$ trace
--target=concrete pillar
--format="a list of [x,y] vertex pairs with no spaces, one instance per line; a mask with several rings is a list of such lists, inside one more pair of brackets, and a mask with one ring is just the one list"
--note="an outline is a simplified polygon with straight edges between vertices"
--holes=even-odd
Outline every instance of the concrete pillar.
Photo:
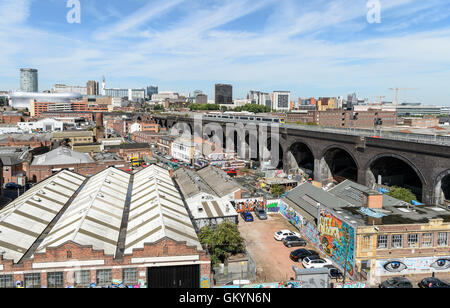
[[330,169],[324,158],[320,159],[315,159],[314,166],[314,171],[315,181],[322,182],[332,177],[332,174]]

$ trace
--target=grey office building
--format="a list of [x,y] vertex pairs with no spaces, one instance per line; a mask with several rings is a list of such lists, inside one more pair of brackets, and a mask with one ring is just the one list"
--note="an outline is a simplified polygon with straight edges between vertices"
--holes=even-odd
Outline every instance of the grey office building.
[[224,104],[228,104],[232,105],[233,103],[233,89],[232,85],[226,84],[216,84],[215,87],[215,104],[220,104],[220,105]]
[[29,68],[25,68],[20,70],[20,88],[21,92],[38,92],[38,70]]
[[159,90],[157,86],[148,86],[146,92],[147,96],[150,100],[152,99],[152,95],[154,94],[158,94],[159,92]]

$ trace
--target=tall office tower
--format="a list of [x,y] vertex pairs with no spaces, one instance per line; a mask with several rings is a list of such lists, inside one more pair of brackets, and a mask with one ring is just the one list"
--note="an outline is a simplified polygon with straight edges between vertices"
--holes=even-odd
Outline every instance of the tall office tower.
[[38,70],[29,68],[25,68],[20,70],[20,88],[21,92],[38,92]]
[[215,87],[215,104],[229,104],[229,105],[233,104],[233,89],[232,85],[226,84],[216,84]]
[[89,80],[86,85],[87,85],[87,95],[99,95],[99,82],[93,80]]
[[159,90],[157,86],[148,86],[146,92],[147,98],[151,100],[152,99],[152,95],[160,93],[159,92]]

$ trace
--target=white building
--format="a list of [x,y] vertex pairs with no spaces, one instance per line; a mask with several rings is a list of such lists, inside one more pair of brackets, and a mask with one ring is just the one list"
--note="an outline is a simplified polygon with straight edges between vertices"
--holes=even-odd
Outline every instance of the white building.
[[62,84],[55,84],[53,87],[51,92],[54,93],[79,93],[83,95],[87,95],[87,87],[83,86],[73,86]]
[[250,100],[252,104],[262,105],[267,107],[272,108],[272,100],[270,95],[271,94],[258,91],[250,91],[248,95],[248,99]]
[[291,92],[289,91],[274,91],[273,94],[273,104],[272,108],[273,110],[282,111],[286,111],[286,112],[290,110],[291,96]]
[[161,92],[157,94],[153,94],[151,100],[151,101],[156,102],[165,102],[166,99],[179,99],[180,97],[181,96],[177,93],[168,91],[166,92]]
[[129,129],[129,133],[132,134],[136,132],[141,132],[142,130],[142,126],[141,124],[136,122],[136,123],[131,124]]
[[44,132],[63,131],[64,129],[64,122],[49,118],[45,118],[47,119],[40,120],[36,122],[21,122],[17,123],[18,126],[20,130],[24,132],[31,133],[37,131]]
[[192,164],[194,160],[195,152],[195,145],[191,140],[182,138],[178,138],[172,142],[172,143],[171,151],[173,158],[186,163]]

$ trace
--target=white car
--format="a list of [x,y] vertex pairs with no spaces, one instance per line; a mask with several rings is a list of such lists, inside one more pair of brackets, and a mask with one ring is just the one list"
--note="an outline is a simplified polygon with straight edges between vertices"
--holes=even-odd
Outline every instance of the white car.
[[304,268],[308,269],[313,268],[323,268],[328,265],[332,265],[333,264],[330,260],[321,258],[312,258],[306,257],[303,261],[302,263]]
[[293,236],[300,237],[300,234],[292,231],[286,230],[282,230],[277,232],[276,232],[274,236],[275,240],[280,241],[284,240],[285,238],[289,236]]

